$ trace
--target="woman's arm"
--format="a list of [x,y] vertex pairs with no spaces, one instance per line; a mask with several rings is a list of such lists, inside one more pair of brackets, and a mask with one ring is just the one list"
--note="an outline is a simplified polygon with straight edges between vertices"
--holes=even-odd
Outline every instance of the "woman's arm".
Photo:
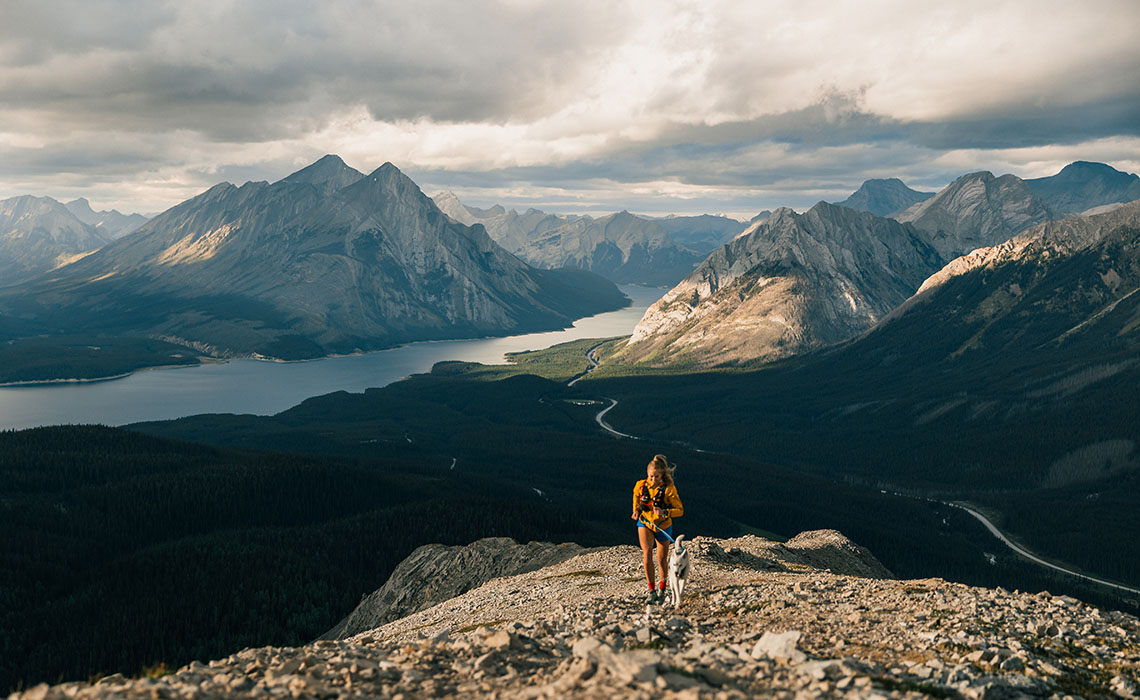
[[684,511],[683,506],[675,486],[669,486],[666,495],[666,501],[668,506],[667,517],[672,518],[683,516]]

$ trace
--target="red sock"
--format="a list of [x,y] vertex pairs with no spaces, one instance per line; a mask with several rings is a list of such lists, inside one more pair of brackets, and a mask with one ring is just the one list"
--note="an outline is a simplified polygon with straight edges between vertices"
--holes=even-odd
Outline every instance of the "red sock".
[[655,589],[655,584],[651,583],[648,584],[650,592],[653,592]]
[[666,583],[665,581],[661,581],[659,585],[659,589],[663,591],[666,587]]

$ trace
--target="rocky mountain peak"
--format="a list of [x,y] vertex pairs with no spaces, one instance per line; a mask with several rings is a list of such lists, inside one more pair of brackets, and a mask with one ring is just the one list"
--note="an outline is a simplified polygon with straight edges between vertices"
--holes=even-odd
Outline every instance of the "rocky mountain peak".
[[867,179],[854,193],[845,200],[837,203],[838,205],[883,216],[888,216],[906,209],[933,196],[934,193],[916,191],[907,186],[899,178]]
[[1031,226],[1053,218],[1053,214],[1043,200],[1036,196],[1025,181],[1012,175],[994,176],[990,171],[980,171],[961,176],[934,196],[896,215],[898,221],[911,223],[928,234],[934,246],[945,259],[951,259],[975,249],[1000,243]]
[[1103,163],[1077,161],[1066,166],[1054,176],[1027,180],[1029,187],[1057,213],[1078,213],[1111,204],[1129,202],[1140,199],[1140,179],[1137,175],[1123,172]]
[[803,214],[782,207],[709,256],[694,272],[650,307],[615,360],[661,364],[681,362],[705,365],[774,359],[840,341],[861,333],[910,296],[927,276],[941,267],[944,261],[917,230],[893,220],[822,202]]
[[[957,697],[962,698],[1061,697],[1079,688],[1083,697],[1135,697],[1140,691],[1140,620],[1128,614],[1097,609],[1068,597],[975,588],[938,579],[898,581],[844,568],[878,563],[834,530],[803,534],[782,545],[752,536],[725,540],[697,537],[688,544],[692,567],[682,606],[645,606],[640,551],[631,545],[588,551],[532,572],[493,579],[465,593],[347,639],[320,641],[298,648],[253,647],[207,663],[194,661],[172,674],[153,679],[112,676],[94,684],[41,685],[13,695],[12,700],[178,697],[494,697],[506,700],[545,698],[710,698]],[[847,552],[834,558],[816,561],[821,552]]]
[[279,182],[312,184],[325,192],[332,192],[343,188],[363,178],[364,174],[350,167],[338,155],[328,154],[302,169],[295,172],[284,178]]

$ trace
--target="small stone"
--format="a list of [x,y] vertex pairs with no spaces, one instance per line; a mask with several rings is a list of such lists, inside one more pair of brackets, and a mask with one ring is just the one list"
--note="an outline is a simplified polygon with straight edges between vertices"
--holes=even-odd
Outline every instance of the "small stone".
[[648,644],[652,636],[652,631],[648,626],[643,626],[636,630],[635,637],[638,643],[643,644]]
[[504,649],[509,648],[515,645],[515,636],[505,630],[500,630],[484,638],[484,644],[491,649]]
[[795,663],[803,662],[807,656],[795,647],[801,636],[801,632],[796,630],[780,633],[766,632],[752,649],[751,655],[754,659],[769,658],[774,660]]
[[580,639],[572,645],[572,652],[575,657],[587,657],[593,651],[604,644],[595,637],[588,636]]

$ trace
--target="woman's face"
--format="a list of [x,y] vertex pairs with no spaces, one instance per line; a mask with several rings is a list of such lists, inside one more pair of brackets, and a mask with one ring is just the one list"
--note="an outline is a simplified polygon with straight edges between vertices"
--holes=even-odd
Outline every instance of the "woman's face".
[[652,485],[656,486],[664,482],[664,470],[658,467],[656,469],[654,464],[650,463],[647,467],[647,481]]

